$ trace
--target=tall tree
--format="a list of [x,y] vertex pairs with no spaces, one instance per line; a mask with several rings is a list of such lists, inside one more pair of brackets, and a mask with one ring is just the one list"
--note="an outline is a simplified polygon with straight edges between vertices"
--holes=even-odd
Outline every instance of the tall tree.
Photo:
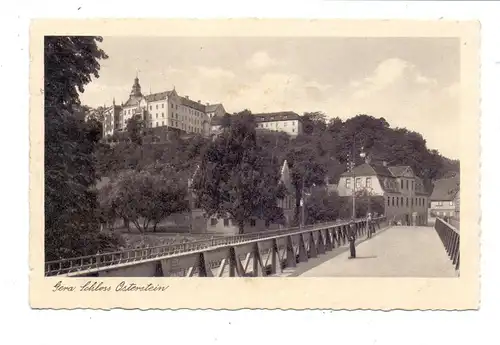
[[295,190],[295,198],[296,202],[295,209],[295,221],[299,220],[300,203],[304,190],[312,187],[316,185],[320,185],[324,184],[327,171],[324,158],[318,153],[317,140],[313,137],[302,137],[295,140],[294,144],[288,152],[286,157],[291,169],[292,180]]
[[339,211],[341,204],[341,199],[337,193],[328,192],[326,189],[322,188],[320,189],[312,190],[311,196],[307,200],[305,205],[306,223],[311,224],[322,222],[328,222],[337,220],[339,217]]
[[143,139],[143,135],[144,123],[140,115],[135,115],[127,121],[126,128],[127,132],[128,132],[131,142],[137,145],[142,145]]
[[100,199],[102,203],[101,208],[106,211],[103,213],[109,217],[107,221],[111,222],[118,217],[126,219],[133,223],[139,232],[143,233],[147,231],[151,224],[156,232],[157,224],[172,214],[187,211],[189,206],[187,199],[187,184],[171,167],[167,166],[162,167],[149,167],[139,171],[130,170],[121,172],[112,184],[110,188],[105,188],[101,189],[103,194]]
[[318,134],[323,131],[327,128],[326,119],[326,115],[321,112],[307,112],[303,114],[302,119],[303,132],[307,135]]
[[99,37],[73,36],[46,36],[44,43],[44,60],[45,154],[44,160],[45,176],[45,260],[51,260],[96,252],[106,240],[99,233],[97,211],[97,195],[95,187],[97,177],[95,154],[97,144],[101,137],[101,128],[92,122],[85,123],[83,118],[78,115],[81,111],[79,93],[84,92],[84,86],[90,82],[92,77],[99,78],[100,60],[108,57],[97,45],[103,39]]
[[193,187],[200,205],[209,215],[216,215],[223,218],[229,217],[238,225],[239,233],[243,233],[245,223],[254,217],[272,221],[283,217],[282,210],[277,207],[277,198],[285,196],[283,189],[279,182],[279,165],[273,163],[265,152],[257,145],[255,120],[248,110],[231,116],[230,126],[222,134],[209,145],[203,156],[199,171],[194,178]]

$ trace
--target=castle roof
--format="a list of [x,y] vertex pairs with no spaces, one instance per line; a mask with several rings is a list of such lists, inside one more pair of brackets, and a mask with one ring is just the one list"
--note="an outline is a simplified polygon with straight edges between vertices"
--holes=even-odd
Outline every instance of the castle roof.
[[153,102],[167,99],[174,94],[174,93],[173,89],[172,91],[166,91],[152,94],[145,96],[146,101],[149,102]]
[[206,112],[214,112],[220,105],[222,108],[222,104],[218,103],[216,104],[210,104],[206,106]]

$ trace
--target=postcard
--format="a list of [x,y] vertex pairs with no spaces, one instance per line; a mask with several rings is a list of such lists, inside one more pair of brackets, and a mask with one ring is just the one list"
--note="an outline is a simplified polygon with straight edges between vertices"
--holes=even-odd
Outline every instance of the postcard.
[[218,309],[290,309],[459,310],[479,308],[480,166],[479,125],[480,26],[478,22],[386,20],[210,19],[133,19],[41,20],[32,21],[30,41],[30,304],[33,308]]

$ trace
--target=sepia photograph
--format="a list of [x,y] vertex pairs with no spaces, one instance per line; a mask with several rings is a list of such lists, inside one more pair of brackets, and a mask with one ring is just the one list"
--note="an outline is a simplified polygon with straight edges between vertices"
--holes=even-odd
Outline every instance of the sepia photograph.
[[[108,291],[104,278],[117,278],[112,291],[163,291],[164,278],[353,278],[440,278],[461,281],[461,234],[476,241],[478,220],[461,212],[460,187],[477,192],[476,180],[464,188],[464,173],[478,168],[463,149],[465,118],[477,122],[477,113],[464,113],[464,37],[445,33],[401,35],[348,35],[252,34],[234,35],[229,31],[204,35],[202,30],[190,35],[134,33],[131,25],[129,34],[103,31],[95,34],[45,34],[39,37],[43,58],[43,122],[42,243],[38,243],[43,260],[43,277],[51,280],[51,291]],[[149,278],[141,283],[125,280],[132,278]],[[477,133],[469,134],[475,144]]]

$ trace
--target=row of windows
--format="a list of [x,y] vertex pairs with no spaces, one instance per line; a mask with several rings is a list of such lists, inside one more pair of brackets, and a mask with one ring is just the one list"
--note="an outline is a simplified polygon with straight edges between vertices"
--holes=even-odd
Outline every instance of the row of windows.
[[[273,125],[273,123],[267,123],[267,122],[265,123],[261,123],[260,122],[259,127],[264,128],[271,128]],[[279,127],[280,122],[278,122],[274,123],[275,128],[276,127]],[[287,127],[287,123],[289,122],[284,122],[283,125],[285,127]],[[292,122],[292,126],[295,127],[296,123],[294,122]]]
[[[362,187],[363,181],[364,183],[364,187],[369,188],[373,187],[372,186],[372,182],[371,177],[366,177],[365,179],[361,178],[356,178],[356,189],[358,189]],[[345,188],[350,189],[351,178],[346,178],[345,184]]]
[[[269,128],[268,127],[266,123],[264,127],[264,124],[260,124],[259,126],[258,124],[258,127],[263,128],[268,128],[269,129],[275,131],[273,130],[278,130],[276,129],[271,128],[271,126],[269,126]],[[295,128],[292,128],[292,132],[295,133]]]
[[[189,123],[197,125],[201,125],[201,121],[196,119],[187,119],[187,117],[183,116],[181,116],[180,119],[183,121],[189,121]],[[170,114],[170,118],[172,119],[174,118],[179,121],[179,116],[176,112],[175,114]],[[151,114],[150,116],[146,115],[146,119],[153,119],[153,117]],[[165,118],[165,115],[162,111],[161,116],[161,118]],[[156,120],[157,119],[158,119],[159,114],[157,112],[155,115]]]
[[[405,189],[404,187],[405,183],[404,182],[406,181],[406,189],[409,190],[410,190],[409,185],[410,187],[409,182],[409,180],[406,180],[401,179],[400,182],[400,187],[401,189]],[[411,181],[411,190],[414,190],[415,189],[415,185],[414,182],[416,181]]]
[[443,217],[445,216],[452,217],[454,216],[454,212],[452,211],[447,212],[445,211],[437,211],[434,213],[438,216],[443,216]]
[[[443,202],[442,201],[438,201],[437,204],[437,206],[443,206]],[[451,200],[449,203],[449,206],[453,206],[454,204],[453,200],[452,202]]]
[[194,109],[190,108],[184,108],[185,111],[187,109],[188,113],[192,115],[198,116],[198,117],[202,116],[202,112],[198,111]]
[[[152,109],[153,111],[153,107],[151,104],[149,107],[150,112]],[[164,105],[166,104],[162,103],[161,106],[161,108],[164,108]],[[156,110],[158,110],[158,104],[156,104]],[[171,104],[172,106],[173,109],[173,104]]]
[[[356,178],[356,189],[363,187],[363,182],[365,187],[370,188],[372,187],[372,184],[371,177],[366,177],[366,179],[359,177],[360,178]],[[411,181],[411,185],[409,184],[409,180],[402,180],[400,182],[401,189],[404,189],[405,184],[404,182],[406,181],[406,189],[410,190],[409,189],[410,185],[413,191],[415,186],[414,181]],[[350,178],[346,178],[345,185],[345,187],[349,189],[350,187],[351,180]]]
[[[199,117],[202,116],[203,113],[194,109],[189,108],[184,108],[185,111],[187,109],[188,113]],[[129,115],[133,114],[133,111],[137,109],[136,107],[135,109],[131,108],[133,109],[128,109],[124,110],[124,114]],[[163,103],[161,103],[161,108],[163,109],[165,108],[165,104]],[[156,110],[160,109],[159,108],[159,104],[156,104],[155,107]],[[149,108],[150,111],[154,110],[153,109],[153,105],[150,105]],[[170,103],[172,109],[174,109],[174,104],[172,103]],[[178,105],[175,105],[175,109],[178,110]]]
[[402,197],[387,197],[387,206],[398,207],[405,207],[405,200],[406,202],[406,207],[421,206],[425,206],[425,198],[418,197],[414,198]]
[[[184,130],[187,131],[199,133],[201,133],[201,129],[200,128],[196,128],[193,126],[188,126],[186,125],[181,123],[180,126],[178,121],[169,120],[167,124],[171,127],[179,127]],[[159,121],[157,122],[155,122],[155,127],[158,127],[160,123]],[[165,121],[161,121],[161,126],[165,126]]]
[[[202,114],[202,112],[196,110],[191,108],[185,107],[183,107],[182,110],[187,110],[189,114],[191,114],[197,116],[201,116]],[[172,103],[170,103],[171,108],[174,109],[174,104]],[[161,103],[161,108],[164,108],[165,103]],[[160,109],[159,108],[157,103],[156,106],[156,110]],[[153,108],[151,104],[149,108],[151,110],[153,110]],[[176,103],[175,108],[177,110],[178,110],[178,106]]]

